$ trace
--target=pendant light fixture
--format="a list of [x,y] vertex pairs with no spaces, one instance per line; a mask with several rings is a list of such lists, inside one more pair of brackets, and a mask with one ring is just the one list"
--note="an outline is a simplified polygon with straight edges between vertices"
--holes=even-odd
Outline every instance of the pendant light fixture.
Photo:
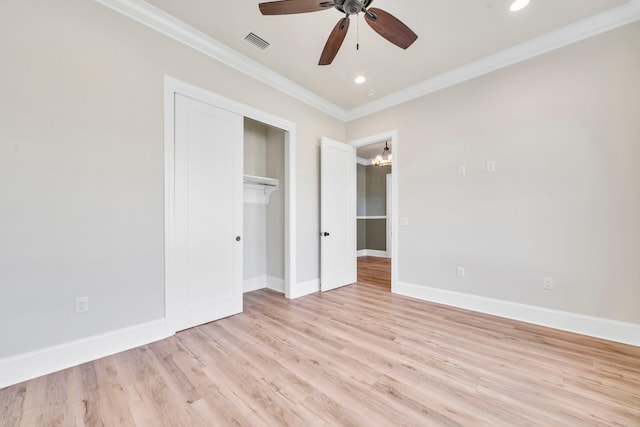
[[376,158],[372,161],[372,165],[375,166],[390,166],[392,163],[392,155],[388,146],[388,142],[385,142],[385,146],[381,155],[377,155]]

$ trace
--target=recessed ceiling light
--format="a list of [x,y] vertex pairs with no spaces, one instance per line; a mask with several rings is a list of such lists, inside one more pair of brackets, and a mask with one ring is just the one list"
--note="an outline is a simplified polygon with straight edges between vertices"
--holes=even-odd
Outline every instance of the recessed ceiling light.
[[366,78],[364,76],[360,76],[356,77],[355,80],[354,80],[356,84],[364,84],[362,83],[366,82]]
[[374,90],[372,90],[368,92],[368,96],[370,97],[374,97],[376,95],[376,91]]
[[510,8],[511,11],[514,12],[518,11],[524,8],[528,5],[530,0],[514,0]]

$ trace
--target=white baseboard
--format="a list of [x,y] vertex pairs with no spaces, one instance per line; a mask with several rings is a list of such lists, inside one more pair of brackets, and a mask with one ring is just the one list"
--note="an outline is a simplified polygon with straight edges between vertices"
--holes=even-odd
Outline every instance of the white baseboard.
[[154,321],[85,338],[2,359],[0,359],[0,388],[12,385],[58,371],[156,341],[167,338],[165,319]]
[[270,276],[266,276],[266,287],[270,289],[281,293],[285,293],[285,280],[283,279],[278,278]]
[[398,282],[395,288],[395,293],[406,296],[479,312],[557,329],[636,346],[640,346],[640,325],[573,313],[506,301],[406,283]]
[[261,289],[267,287],[267,279],[268,279],[266,275],[262,275],[257,277],[243,280],[243,293],[249,292]]
[[365,249],[363,250],[358,250],[357,253],[357,257],[369,256],[373,257],[388,258],[387,253],[386,251],[374,250],[369,249]]
[[264,275],[249,279],[245,279],[243,282],[243,293],[250,292],[257,290],[267,288],[283,293],[285,292],[285,280],[266,275]]
[[289,298],[292,299],[298,298],[306,295],[320,291],[320,279],[314,279],[309,281],[301,283],[297,283],[291,290],[291,294]]

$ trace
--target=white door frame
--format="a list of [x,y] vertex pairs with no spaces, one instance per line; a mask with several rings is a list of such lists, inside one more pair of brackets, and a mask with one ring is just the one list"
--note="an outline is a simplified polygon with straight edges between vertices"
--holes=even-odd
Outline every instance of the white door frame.
[[[175,276],[167,273],[176,270],[175,261],[166,256],[174,251],[169,250],[169,237],[173,232],[172,215],[174,204],[172,190],[174,185],[175,161],[174,155],[175,141],[174,126],[175,94],[178,93],[279,129],[285,132],[284,154],[285,172],[285,210],[284,217],[285,239],[284,243],[285,251],[285,297],[289,298],[295,293],[296,275],[296,129],[295,123],[208,91],[177,79],[165,75],[164,80],[164,155],[165,235],[165,311],[166,309],[166,289],[173,283],[167,283],[167,278]],[[176,331],[168,331],[170,335]]]
[[386,246],[387,258],[393,258],[393,250],[392,252],[393,244],[393,225],[392,227],[393,221],[392,203],[393,187],[393,173],[391,173],[386,175],[385,179],[386,185],[386,218],[387,216],[386,225]]
[[393,249],[391,260],[391,292],[396,293],[398,278],[397,276],[399,255],[398,246],[398,202],[399,162],[399,151],[398,133],[395,129],[347,142],[356,148],[387,141],[391,141],[393,153],[392,174],[393,174],[391,194],[391,227],[392,231],[391,246]]

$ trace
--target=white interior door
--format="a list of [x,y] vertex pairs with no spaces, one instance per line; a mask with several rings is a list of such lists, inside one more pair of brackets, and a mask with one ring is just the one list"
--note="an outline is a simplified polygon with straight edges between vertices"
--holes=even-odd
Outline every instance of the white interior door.
[[195,99],[176,94],[174,114],[174,177],[170,184],[169,218],[167,253],[166,316],[168,328],[174,332],[222,318],[242,311],[242,220],[242,175],[243,117]]
[[323,137],[321,148],[321,292],[357,282],[356,234],[356,169],[355,150],[352,146]]

